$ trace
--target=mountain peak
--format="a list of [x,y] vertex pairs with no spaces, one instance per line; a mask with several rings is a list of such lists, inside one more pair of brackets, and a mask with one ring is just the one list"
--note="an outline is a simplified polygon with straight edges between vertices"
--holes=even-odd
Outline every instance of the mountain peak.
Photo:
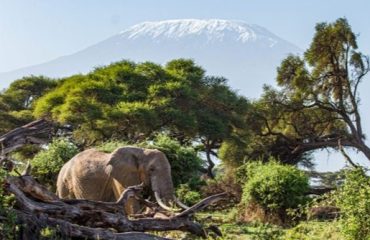
[[73,54],[64,56],[45,63],[20,69],[6,73],[0,73],[0,88],[8,85],[10,81],[26,75],[42,75],[59,78],[79,73],[87,73],[95,67],[104,65],[124,59],[129,59],[136,62],[151,61],[163,64],[173,59],[180,58],[191,58],[207,70],[207,74],[227,77],[230,81],[230,85],[234,88],[249,96],[257,97],[262,89],[262,83],[270,83],[274,80],[276,73],[276,68],[287,54],[301,52],[299,48],[262,27],[241,21],[216,19],[203,20],[195,19],[179,19],[173,20],[150,22],[144,22],[133,26],[120,33]]
[[208,41],[223,41],[227,39],[244,43],[252,41],[267,41],[270,47],[273,46],[281,39],[264,28],[253,24],[252,25],[242,21],[234,20],[212,19],[205,20],[203,19],[177,19],[175,20],[171,20],[139,23],[121,32],[119,35],[126,38],[130,39],[149,38],[158,40],[162,38],[169,39],[180,39],[195,36],[197,37],[202,36],[206,37]]

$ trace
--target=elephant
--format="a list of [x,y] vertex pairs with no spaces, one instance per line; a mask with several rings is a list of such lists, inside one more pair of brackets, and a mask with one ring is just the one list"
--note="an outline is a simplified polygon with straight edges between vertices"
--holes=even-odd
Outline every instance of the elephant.
[[[58,175],[57,182],[57,194],[60,198],[79,199],[85,199],[110,202],[118,200],[121,194],[127,187],[143,183],[144,187],[150,189],[160,207],[166,210],[171,210],[175,209],[169,206],[175,204],[184,209],[188,208],[175,197],[170,164],[164,153],[158,150],[127,146],[118,148],[111,153],[102,152],[95,149],[89,149],[79,153],[66,163],[61,169]],[[140,208],[138,201],[134,199],[130,199],[126,205],[125,210],[127,214],[139,213]]]

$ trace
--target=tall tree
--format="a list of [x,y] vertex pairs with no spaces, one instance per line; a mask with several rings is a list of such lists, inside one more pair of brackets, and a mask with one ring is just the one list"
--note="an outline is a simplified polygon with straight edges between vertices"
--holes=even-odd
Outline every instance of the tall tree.
[[281,89],[277,90],[267,87],[264,96],[260,99],[260,103],[268,107],[269,111],[261,112],[260,119],[264,122],[263,129],[263,134],[279,137],[285,141],[290,150],[291,154],[300,154],[315,150],[329,147],[342,149],[342,146],[353,147],[360,151],[370,160],[370,149],[365,143],[365,136],[363,131],[359,107],[360,100],[359,95],[359,85],[370,69],[369,64],[369,57],[362,54],[358,49],[356,37],[346,19],[341,18],[332,23],[320,23],[316,25],[316,33],[310,46],[302,58],[298,56],[290,56],[283,60],[278,70],[277,82]]

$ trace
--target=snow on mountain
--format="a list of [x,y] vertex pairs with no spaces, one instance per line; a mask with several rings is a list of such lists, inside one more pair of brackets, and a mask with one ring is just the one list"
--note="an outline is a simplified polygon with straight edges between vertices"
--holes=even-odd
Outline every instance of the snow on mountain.
[[262,90],[262,85],[266,83],[273,84],[276,68],[282,59],[290,53],[297,53],[302,52],[299,48],[258,25],[251,25],[241,21],[212,19],[208,20],[187,19],[151,22],[144,22],[133,26],[103,41],[76,53],[41,64],[28,67],[5,73],[0,73],[0,88],[5,87],[12,81],[26,75],[44,75],[52,77],[63,77],[78,73],[85,73],[92,70],[95,66],[105,65],[118,60],[127,59],[135,61],[151,61],[163,64],[174,58],[191,58],[207,70],[207,74],[220,75],[229,79],[231,86],[249,97],[258,97]]
[[205,35],[208,41],[222,41],[226,38],[230,38],[230,40],[243,42],[244,43],[248,41],[265,41],[271,48],[276,42],[277,36],[269,32],[265,29],[256,25],[248,25],[247,23],[240,21],[232,21],[215,19],[207,20],[185,19],[183,20],[173,20],[154,22],[145,22],[134,26],[120,33],[122,37],[130,39],[137,39],[143,37],[149,37],[153,39],[164,37],[171,39],[178,39],[190,36],[196,36]]

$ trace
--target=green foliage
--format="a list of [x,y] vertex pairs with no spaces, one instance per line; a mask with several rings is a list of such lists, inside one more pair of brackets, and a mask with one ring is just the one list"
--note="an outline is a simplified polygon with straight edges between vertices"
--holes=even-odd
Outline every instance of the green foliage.
[[359,239],[370,240],[370,177],[366,175],[364,170],[360,168],[351,170],[346,173],[346,177],[343,186],[339,189],[338,194],[335,198],[337,205],[341,210],[341,215],[340,224],[341,230],[348,240],[355,240]]
[[292,166],[277,164],[279,163],[273,161],[266,164],[256,163],[248,163],[246,169],[247,180],[243,187],[242,203],[245,205],[256,204],[263,208],[266,212],[275,213],[284,219],[287,210],[296,208],[306,200],[305,193],[308,189],[308,177],[303,172]]
[[41,76],[30,76],[19,79],[12,82],[8,89],[0,93],[0,119],[1,123],[0,130],[0,135],[14,128],[29,122],[33,120],[32,110],[33,110],[35,100],[36,100],[47,92],[56,87],[57,81],[52,80]]
[[46,184],[50,187],[54,189],[55,182],[58,174],[64,163],[70,159],[78,153],[78,148],[69,140],[65,138],[56,138],[48,145],[46,149],[41,151],[32,159],[31,164],[33,168],[33,175],[38,178],[41,183]]
[[191,189],[189,186],[189,184],[181,184],[177,187],[176,192],[176,194],[179,198],[183,202],[188,205],[191,206],[195,204],[201,200],[201,195],[199,192],[191,190]]
[[244,128],[244,112],[248,108],[249,102],[230,88],[226,83],[226,79],[219,77],[213,77],[205,76],[205,70],[189,59],[178,59],[168,62],[164,67],[150,62],[138,63],[127,61],[122,61],[98,68],[88,74],[72,76],[59,81],[57,87],[37,100],[33,112],[36,117],[43,117],[50,118],[62,124],[68,124],[72,126],[74,139],[81,145],[90,146],[113,139],[117,139],[131,143],[136,143],[145,139],[152,139],[156,134],[165,132],[183,143],[197,141],[208,146],[201,148],[209,153],[219,148],[222,141],[232,137],[234,130]]
[[280,228],[266,224],[258,224],[256,228],[256,230],[255,235],[250,238],[253,240],[268,240],[272,239],[277,240],[281,239],[283,232]]
[[369,57],[362,54],[358,49],[356,37],[346,19],[340,18],[331,23],[320,23],[316,25],[316,31],[310,46],[302,57],[290,55],[282,61],[277,70],[277,82],[280,88],[265,87],[262,97],[252,105],[254,110],[247,121],[256,137],[247,145],[252,147],[251,154],[247,150],[249,160],[258,157],[273,156],[287,163],[295,164],[304,161],[308,164],[313,150],[336,146],[340,138],[344,146],[351,146],[361,151],[370,159],[370,148],[365,144],[358,104],[360,100],[359,95],[359,85],[370,70]]
[[190,183],[195,179],[199,178],[199,170],[202,165],[202,160],[198,157],[198,153],[193,148],[189,146],[187,147],[182,145],[177,141],[172,139],[166,135],[160,134],[154,140],[148,147],[155,148],[163,152],[167,157],[170,163],[171,167],[173,181],[175,186],[178,186],[179,184]]
[[16,236],[18,231],[18,227],[16,223],[16,217],[15,213],[12,209],[12,208],[14,204],[14,199],[12,195],[10,195],[6,192],[4,187],[6,183],[5,184],[5,179],[8,175],[8,174],[5,169],[0,168],[0,217],[2,218],[0,221],[0,239],[16,239],[15,235]]
[[218,156],[222,161],[224,164],[230,167],[238,167],[246,163],[247,159],[247,157],[248,151],[247,153],[245,142],[243,142],[238,139],[233,138],[229,138],[223,142],[218,152]]
[[51,227],[50,226],[40,229],[40,234],[39,239],[42,240],[46,240],[50,239],[55,240],[62,240],[66,239],[66,236],[63,236],[60,232],[59,230],[60,226],[55,227]]
[[103,143],[96,147],[99,150],[103,152],[110,153],[111,153],[116,149],[120,147],[126,146],[129,145],[127,142],[116,140],[112,140]]
[[284,235],[281,239],[286,240],[320,240],[324,239],[329,240],[342,240],[346,239],[341,235],[340,231],[340,227],[338,222],[317,222],[311,221],[309,222],[303,222],[293,228],[286,231]]

